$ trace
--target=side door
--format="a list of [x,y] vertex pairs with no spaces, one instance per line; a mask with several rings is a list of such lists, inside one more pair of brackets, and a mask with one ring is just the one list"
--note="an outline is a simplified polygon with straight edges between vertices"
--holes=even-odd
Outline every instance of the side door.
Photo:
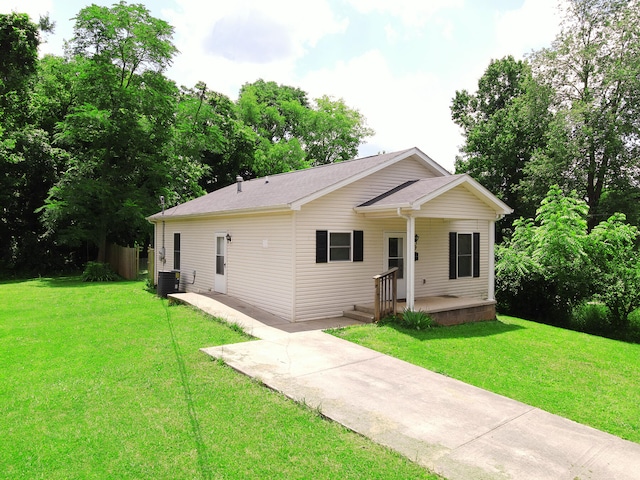
[[226,233],[215,233],[215,270],[214,291],[220,293],[227,294],[227,270]]

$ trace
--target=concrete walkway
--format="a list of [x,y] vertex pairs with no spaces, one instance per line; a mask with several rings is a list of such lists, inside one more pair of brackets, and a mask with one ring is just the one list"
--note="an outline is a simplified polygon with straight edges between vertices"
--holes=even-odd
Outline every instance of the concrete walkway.
[[[202,349],[210,355],[222,359],[233,368],[262,382],[295,400],[320,410],[322,414],[375,441],[389,447],[450,480],[465,479],[603,479],[640,480],[640,445],[463,383],[329,335],[302,324],[291,324],[308,331],[288,333],[274,325],[267,325],[274,319],[263,318],[267,323],[261,323],[258,309],[254,318],[216,300],[193,294],[175,294],[175,298],[245,326],[248,332],[262,340]],[[325,326],[316,321],[315,328],[328,328],[341,320],[332,319]]]

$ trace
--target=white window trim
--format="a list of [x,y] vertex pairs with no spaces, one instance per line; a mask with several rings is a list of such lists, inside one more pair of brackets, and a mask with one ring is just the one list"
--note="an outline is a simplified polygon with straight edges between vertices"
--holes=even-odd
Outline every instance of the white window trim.
[[[337,230],[335,231],[329,230],[327,236],[327,263],[340,263],[353,262],[353,251],[354,247],[353,242],[353,231],[347,231]],[[331,238],[332,234],[348,234],[350,239],[349,244],[349,260],[331,260]],[[333,247],[336,248],[346,248],[344,247]]]

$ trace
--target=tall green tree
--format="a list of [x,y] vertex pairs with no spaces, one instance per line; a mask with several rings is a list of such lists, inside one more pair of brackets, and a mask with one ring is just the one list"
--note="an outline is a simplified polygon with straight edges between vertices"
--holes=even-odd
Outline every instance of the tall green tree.
[[242,86],[237,104],[240,119],[254,130],[256,136],[254,158],[251,169],[256,176],[284,172],[352,158],[366,138],[374,133],[366,124],[366,119],[358,111],[347,106],[343,100],[334,100],[326,95],[309,102],[307,93],[298,88],[259,80]]
[[70,80],[74,101],[63,121],[57,125],[56,144],[69,152],[70,159],[60,180],[50,191],[43,213],[46,225],[61,239],[72,245],[88,242],[98,248],[98,260],[103,260],[107,241],[128,245],[143,240],[150,230],[144,217],[157,209],[158,194],[171,190],[171,165],[167,153],[174,117],[177,87],[162,74],[177,51],[171,41],[173,28],[165,22],[152,17],[143,5],[120,2],[109,8],[93,5],[81,10],[75,18],[74,36],[67,45],[67,53],[75,64],[75,79]]
[[357,156],[358,148],[365,138],[373,135],[375,131],[367,126],[366,120],[358,110],[348,107],[342,99],[335,99],[325,95],[314,100],[315,106],[310,110],[306,124],[306,131],[304,135],[304,147],[307,157],[314,166],[347,160]]
[[551,182],[575,189],[585,198],[589,207],[589,227],[593,228],[598,222],[602,197],[606,191],[638,185],[640,162],[640,61],[640,0],[570,0],[565,2],[566,8],[561,30],[550,48],[540,50],[531,57],[535,77],[554,91],[553,109],[555,113],[547,148],[538,152],[528,171],[528,191],[532,196],[539,195]]
[[175,141],[176,153],[173,158],[190,158],[191,165],[200,167],[200,176],[193,178],[202,190],[209,192],[233,183],[239,174],[248,179],[253,175],[252,169],[257,135],[253,129],[240,120],[236,104],[224,95],[209,89],[201,81],[194,88],[182,90],[178,104]]
[[[526,166],[531,159],[534,152],[546,143],[545,135],[551,118],[549,107],[551,91],[537,83],[533,78],[529,63],[508,56],[498,60],[492,60],[478,83],[478,88],[474,94],[465,90],[457,91],[451,106],[452,119],[462,130],[465,140],[459,156],[456,160],[456,172],[470,174],[514,209],[516,216],[532,216],[536,205],[523,198],[519,190],[519,184],[523,180]],[[511,224],[508,219],[505,225],[508,230]]]
[[5,269],[35,271],[56,266],[58,257],[51,252],[55,247],[54,241],[44,235],[44,230],[35,211],[43,203],[49,189],[57,180],[61,166],[64,162],[64,153],[52,147],[50,132],[42,129],[34,105],[38,96],[35,91],[39,82],[38,51],[42,31],[50,31],[52,27],[47,18],[41,18],[38,24],[32,22],[28,15],[20,13],[0,14],[0,243],[3,247],[0,252],[0,265]]

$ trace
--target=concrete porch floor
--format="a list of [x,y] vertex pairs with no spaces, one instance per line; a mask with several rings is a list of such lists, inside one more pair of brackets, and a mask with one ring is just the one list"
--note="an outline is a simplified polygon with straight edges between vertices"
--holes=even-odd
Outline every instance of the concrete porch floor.
[[[432,296],[416,298],[414,302],[414,310],[420,310],[431,313],[477,307],[482,307],[496,304],[495,300],[486,300],[474,298],[443,295],[444,296]],[[399,301],[397,305],[397,312],[401,313],[406,306],[406,301]]]

